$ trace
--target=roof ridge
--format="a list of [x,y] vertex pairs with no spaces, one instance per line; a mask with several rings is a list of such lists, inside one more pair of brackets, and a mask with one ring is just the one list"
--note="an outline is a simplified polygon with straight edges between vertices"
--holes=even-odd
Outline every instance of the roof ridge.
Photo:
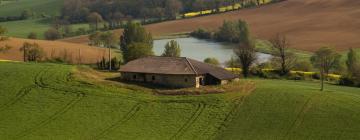
[[184,57],[189,65],[190,65],[191,69],[195,72],[196,75],[198,75],[198,73],[195,69],[191,62],[189,61],[187,57]]

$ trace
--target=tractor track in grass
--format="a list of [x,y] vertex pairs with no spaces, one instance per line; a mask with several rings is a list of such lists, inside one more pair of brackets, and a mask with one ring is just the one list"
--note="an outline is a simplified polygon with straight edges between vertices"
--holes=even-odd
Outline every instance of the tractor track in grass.
[[[23,138],[28,135],[45,126],[55,120],[59,118],[59,116],[60,116],[68,111],[72,108],[85,97],[85,93],[81,92],[82,91],[77,91],[62,89],[51,86],[51,85],[44,82],[44,74],[40,75],[39,75],[34,78],[34,82],[36,86],[44,89],[47,89],[59,92],[70,93],[71,93],[77,96],[75,97],[60,109],[56,111],[56,112],[46,119],[38,123],[33,127],[25,130],[19,133],[16,137],[16,139],[20,139]],[[45,73],[49,71],[49,68],[48,68],[41,72],[43,72]]]
[[192,124],[196,122],[196,121],[201,115],[205,109],[206,108],[206,104],[202,103],[199,103],[197,106],[196,111],[192,114],[191,118],[188,119],[181,127],[170,139],[177,139],[182,136],[183,136],[187,129],[191,127]]
[[292,139],[290,138],[289,137],[290,133],[293,131],[303,123],[306,112],[312,107],[312,103],[311,105],[312,100],[313,100],[319,96],[322,96],[319,94],[315,94],[309,97],[301,108],[295,119],[292,123],[290,127],[285,134],[284,138],[282,139]]
[[[0,107],[0,111],[3,111],[15,104],[28,94],[32,91],[31,90],[37,87],[39,87],[36,83],[35,84],[28,86],[26,86],[20,89],[16,94],[15,98],[6,103]],[[42,76],[44,72],[44,71],[45,70],[41,71],[35,75],[34,80],[37,79],[37,78]]]
[[235,103],[234,106],[230,109],[229,113],[227,113],[225,117],[217,127],[213,134],[210,135],[210,137],[214,137],[218,134],[222,132],[224,129],[225,127],[226,129],[227,123],[229,123],[230,122],[232,118],[235,114],[238,108],[242,106],[245,101],[245,100],[247,96],[243,96],[234,100]]
[[16,139],[19,139],[23,138],[28,135],[45,126],[55,120],[60,116],[65,113],[69,110],[76,104],[81,100],[82,100],[82,96],[77,96],[79,97],[75,98],[69,102],[59,110],[52,115],[46,119],[35,125],[35,127],[30,128],[23,131],[18,134]]
[[135,105],[134,105],[129,112],[127,112],[125,116],[121,119],[111,125],[103,130],[99,134],[95,135],[93,139],[96,140],[102,139],[102,138],[106,136],[107,133],[109,133],[120,126],[120,125],[125,123],[127,122],[137,114],[141,108],[142,104],[140,103]]

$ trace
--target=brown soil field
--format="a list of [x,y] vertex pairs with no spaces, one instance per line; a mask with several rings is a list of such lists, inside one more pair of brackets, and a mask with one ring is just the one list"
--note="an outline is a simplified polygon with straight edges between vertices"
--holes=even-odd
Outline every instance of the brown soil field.
[[[205,29],[214,30],[222,24],[224,20],[233,20],[244,19],[249,23],[251,30],[254,36],[261,39],[269,39],[278,33],[286,35],[291,42],[293,48],[308,51],[313,51],[325,45],[333,45],[338,51],[343,51],[351,47],[354,48],[360,48],[360,0],[288,0],[286,1],[272,4],[256,8],[247,9],[219,14],[180,20],[172,21],[148,25],[145,27],[155,36],[159,36],[179,33],[190,32],[200,27]],[[81,36],[62,40],[64,41],[76,43],[87,43],[87,36]],[[116,30],[116,32],[120,32],[123,30]]]
[[24,42],[35,43],[39,44],[40,47],[44,49],[47,58],[64,58],[70,62],[76,64],[80,63],[83,64],[95,63],[99,61],[104,55],[106,59],[106,57],[108,53],[108,50],[104,48],[93,47],[91,46],[79,44],[63,42],[59,41],[53,41],[35,40],[25,39],[13,38],[9,38],[8,40],[0,42],[0,47],[4,47],[2,46],[8,45],[12,47],[11,49],[4,53],[0,53],[0,59],[19,61],[23,61],[23,54],[20,50]]

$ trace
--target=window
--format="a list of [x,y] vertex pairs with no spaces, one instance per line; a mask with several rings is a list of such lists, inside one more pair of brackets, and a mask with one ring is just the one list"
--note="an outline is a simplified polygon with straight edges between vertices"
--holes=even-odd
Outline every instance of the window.
[[183,80],[186,82],[188,82],[188,79],[186,78]]
[[155,76],[152,76],[152,80],[155,81]]
[[136,79],[138,77],[135,75],[133,75],[133,79]]

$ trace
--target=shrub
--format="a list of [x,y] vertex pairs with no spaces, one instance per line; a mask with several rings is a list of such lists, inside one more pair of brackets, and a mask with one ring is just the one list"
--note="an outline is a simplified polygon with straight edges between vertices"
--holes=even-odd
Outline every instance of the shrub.
[[313,69],[313,68],[312,64],[308,61],[299,61],[301,62],[297,62],[294,66],[294,70],[301,71],[312,71]]
[[220,64],[220,62],[215,58],[206,58],[204,61],[205,63],[210,64],[217,66],[221,65]]
[[34,32],[33,32],[29,33],[30,34],[26,37],[29,39],[37,39],[37,34]]
[[212,39],[212,33],[201,28],[198,29],[190,33],[190,36],[195,37],[201,39]]
[[53,28],[51,28],[47,30],[44,34],[45,38],[48,40],[54,40],[62,38],[62,37],[59,31]]

